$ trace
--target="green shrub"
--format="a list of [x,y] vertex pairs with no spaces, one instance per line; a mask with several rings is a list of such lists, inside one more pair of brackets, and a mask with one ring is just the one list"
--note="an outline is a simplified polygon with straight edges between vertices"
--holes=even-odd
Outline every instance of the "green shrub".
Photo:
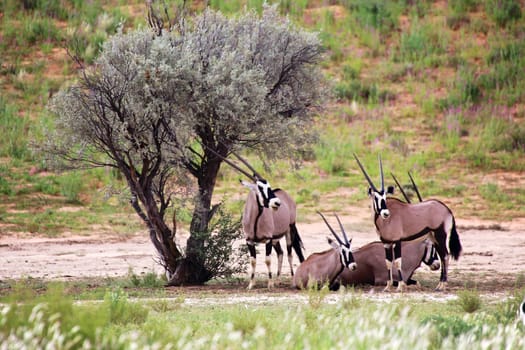
[[50,17],[61,20],[66,20],[68,17],[69,10],[68,6],[64,6],[63,1],[59,0],[23,0],[22,3],[25,10],[37,11]]
[[25,116],[19,115],[19,111],[14,105],[10,104],[2,97],[0,97],[0,124],[2,127],[2,136],[0,139],[0,156],[7,157],[12,157],[18,159],[25,159],[29,154],[27,146],[27,142],[26,131],[29,126],[29,120]]
[[115,289],[117,290],[107,292],[104,299],[103,307],[107,309],[109,313],[109,319],[111,323],[123,325],[131,323],[134,324],[141,324],[145,322],[149,310],[137,303],[129,303],[127,294],[120,289]]
[[68,203],[79,203],[79,196],[83,188],[83,182],[82,175],[78,172],[72,172],[62,176],[59,180],[60,194],[63,195]]
[[401,33],[398,50],[395,56],[394,55],[396,61],[405,62],[410,62],[414,63],[421,62],[425,66],[431,66],[432,61],[431,58],[440,56],[445,54],[448,43],[445,33],[441,30],[437,29],[435,25],[427,24],[419,22],[417,19],[414,19],[409,31]]
[[398,28],[398,19],[403,9],[401,2],[386,1],[378,0],[348,0],[344,2],[346,7],[348,8],[351,15],[355,17],[362,26],[376,28],[381,34],[389,34]]
[[480,309],[482,302],[478,291],[472,290],[463,290],[458,292],[458,301],[457,301],[459,305],[464,311],[468,313],[472,313]]
[[61,33],[56,27],[53,21],[47,17],[43,17],[36,15],[30,17],[25,17],[22,24],[23,26],[22,35],[18,36],[18,40],[23,39],[23,42],[18,41],[18,44],[22,46],[26,44],[33,45],[36,43],[44,42],[45,41],[60,42],[61,38]]
[[480,102],[483,95],[479,80],[474,69],[467,66],[463,66],[457,71],[456,76],[449,91],[448,97],[441,102],[441,107],[444,108],[467,106],[467,107]]
[[492,18],[498,25],[502,27],[521,18],[522,15],[521,4],[519,0],[485,0],[485,10],[488,16]]

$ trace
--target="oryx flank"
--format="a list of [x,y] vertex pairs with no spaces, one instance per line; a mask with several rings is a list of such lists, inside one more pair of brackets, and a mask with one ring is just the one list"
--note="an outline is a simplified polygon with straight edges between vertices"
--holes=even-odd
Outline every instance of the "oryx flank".
[[309,287],[319,287],[326,283],[328,284],[330,290],[337,290],[339,286],[338,278],[340,274],[344,269],[355,270],[356,266],[351,249],[351,239],[349,240],[343,227],[337,215],[336,217],[343,235],[343,239],[340,238],[326,220],[322,213],[318,212],[337,241],[335,243],[330,237],[327,242],[333,247],[326,251],[312,254],[297,268],[296,273],[293,279],[293,283],[296,288],[301,289]]
[[281,275],[283,252],[279,240],[284,236],[286,240],[288,259],[292,277],[294,275],[293,266],[292,245],[301,262],[305,260],[302,251],[302,242],[296,227],[296,204],[286,191],[279,189],[272,189],[269,183],[245,160],[235,153],[231,153],[252,171],[253,175],[242,169],[234,163],[225,158],[221,157],[225,162],[249,178],[252,182],[240,181],[243,185],[250,189],[244,208],[242,220],[242,225],[250,256],[251,271],[248,289],[252,289],[255,282],[256,254],[256,243],[266,243],[266,257],[265,261],[268,271],[268,288],[273,288],[273,282],[271,268],[271,253],[273,245],[278,257],[277,277]]
[[449,252],[446,245],[446,239],[449,234],[449,246],[453,259],[458,259],[462,249],[457,231],[454,217],[450,209],[444,204],[437,200],[426,200],[419,203],[406,203],[396,198],[386,196],[393,193],[395,187],[389,186],[386,190],[384,184],[384,177],[381,159],[379,156],[379,164],[381,185],[380,189],[376,188],[356,155],[353,154],[370,187],[368,193],[372,200],[376,230],[381,240],[385,244],[386,262],[387,268],[390,272],[390,279],[385,290],[389,290],[393,284],[392,263],[396,264],[400,274],[399,290],[403,291],[407,280],[402,275],[402,265],[401,242],[428,237],[433,241],[441,261],[441,272],[440,281],[436,289],[441,290],[446,289],[449,258]]
[[[389,273],[385,265],[385,253],[383,243],[379,242],[372,242],[353,250],[353,256],[357,266],[356,270],[344,269],[340,276],[340,283],[343,285],[352,285],[369,284],[378,286],[387,284],[390,278]],[[407,285],[418,285],[417,281],[413,280],[412,276],[415,270],[420,266],[422,262],[429,266],[430,270],[437,270],[440,266],[439,259],[434,246],[428,238],[424,240],[411,241],[403,243],[403,256],[402,273],[407,279]],[[394,266],[393,277],[394,275],[394,283],[399,281],[397,270]]]

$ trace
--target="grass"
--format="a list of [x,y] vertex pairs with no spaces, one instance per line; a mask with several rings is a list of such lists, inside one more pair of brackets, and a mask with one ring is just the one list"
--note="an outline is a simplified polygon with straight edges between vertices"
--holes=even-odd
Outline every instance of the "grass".
[[[128,348],[132,346],[142,348],[175,346],[179,348],[203,348],[229,349],[245,347],[256,348],[298,348],[310,347],[320,349],[349,347],[370,349],[407,347],[439,349],[469,345],[475,347],[489,344],[493,347],[519,348],[523,346],[523,327],[516,322],[516,307],[524,292],[515,288],[514,293],[501,300],[488,302],[476,292],[468,291],[451,300],[426,300],[415,298],[391,298],[387,301],[373,298],[353,289],[330,294],[324,289],[301,292],[269,293],[257,291],[257,298],[250,292],[221,295],[190,292],[180,289],[170,295],[138,300],[132,297],[132,290],[110,282],[99,287],[98,302],[87,299],[77,303],[73,298],[76,289],[67,290],[61,282],[44,286],[36,284],[13,287],[13,293],[3,298],[0,314],[0,337],[2,343],[15,347],[54,344],[61,341],[59,348],[82,348],[87,340],[95,347],[111,344],[110,348]],[[33,335],[23,338],[23,333]],[[39,288],[36,295],[32,288]]]

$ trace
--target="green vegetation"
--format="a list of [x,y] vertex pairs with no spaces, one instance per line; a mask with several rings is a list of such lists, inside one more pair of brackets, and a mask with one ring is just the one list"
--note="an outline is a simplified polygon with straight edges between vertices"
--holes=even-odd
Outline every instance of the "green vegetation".
[[[293,173],[288,163],[280,160],[271,174],[271,183],[290,191],[299,204],[298,221],[308,221],[319,207],[344,213],[345,205],[362,205],[365,211],[366,190],[352,155],[357,152],[372,177],[377,178],[377,154],[381,153],[386,170],[398,174],[403,184],[408,182],[404,176],[409,169],[415,177],[424,197],[437,197],[449,202],[457,217],[476,216],[485,219],[510,220],[525,215],[525,190],[522,181],[503,181],[498,177],[503,172],[520,177],[525,170],[525,22],[520,0],[449,0],[444,7],[441,1],[332,0],[329,7],[318,1],[270,1],[294,22],[317,32],[326,50],[322,68],[333,84],[328,87],[334,93],[326,108],[320,112],[316,125],[320,141],[311,150],[304,150],[303,164]],[[224,287],[211,286],[212,292],[161,289],[166,281],[153,273],[138,275],[132,272],[123,280],[45,282],[38,280],[0,281],[0,343],[8,348],[524,348],[523,324],[515,322],[518,303],[523,299],[523,277],[507,288],[513,292],[495,302],[478,293],[477,282],[455,287],[457,298],[448,301],[424,301],[395,297],[389,304],[353,290],[335,294],[326,291],[241,293],[245,285],[231,279]],[[124,180],[108,169],[53,172],[52,164],[41,154],[34,152],[34,144],[44,142],[42,135],[53,124],[45,111],[49,98],[74,78],[78,64],[93,64],[103,43],[120,29],[145,27],[144,0],[6,0],[0,3],[0,236],[21,232],[59,237],[65,231],[89,235],[95,227],[98,233],[126,235],[144,228],[129,206]],[[224,166],[218,178],[216,198],[224,201],[227,212],[240,213],[245,190],[238,184],[238,174]],[[210,6],[227,14],[234,14],[246,6],[261,11],[263,0],[209,1]],[[187,224],[191,218],[184,199],[176,199],[170,215],[176,210],[177,222]],[[283,301],[225,304],[226,298],[283,297]],[[191,11],[202,11],[202,1],[186,1]],[[226,234],[232,230],[236,217],[222,224]],[[261,170],[265,165],[251,153],[248,157]],[[68,57],[67,51],[76,53],[83,62],[75,62]],[[222,288],[218,298],[213,288]],[[171,7],[180,0],[167,1]]]
[[[318,349],[351,348],[381,349],[390,348],[442,349],[487,346],[491,348],[520,348],[524,346],[524,328],[516,319],[517,306],[524,291],[519,290],[497,302],[487,303],[475,292],[462,293],[458,299],[431,301],[409,297],[385,301],[353,290],[330,294],[324,289],[284,295],[272,293],[261,301],[262,293],[241,295],[236,294],[216,295],[177,293],[173,296],[136,300],[122,287],[114,285],[97,298],[100,302],[74,300],[70,292],[61,284],[51,284],[38,294],[27,287],[16,287],[14,293],[6,298],[0,309],[0,342],[9,348],[23,348],[50,347],[66,349],[101,348],[123,349],[127,348],[162,349],[170,347],[199,349],[276,348],[314,348]],[[243,300],[240,306],[236,299]]]
[[[363,185],[352,159],[352,153],[358,153],[370,168],[374,168],[377,153],[382,153],[386,169],[402,174],[410,169],[419,180],[425,194],[444,198],[455,197],[468,202],[473,193],[458,184],[476,182],[493,172],[523,172],[525,168],[525,96],[524,45],[521,39],[525,31],[523,15],[518,0],[454,0],[443,8],[432,2],[422,1],[413,6],[401,1],[335,1],[331,7],[319,7],[318,2],[306,1],[271,1],[279,6],[280,12],[299,24],[318,31],[327,51],[323,65],[325,72],[334,82],[331,88],[336,99],[335,107],[323,111],[319,118],[320,142],[304,156],[307,161],[296,175],[274,172],[271,176],[279,179],[278,187],[297,188],[295,194],[305,217],[341,186],[356,189]],[[41,0],[23,1],[6,0],[1,4],[0,81],[0,123],[4,133],[0,143],[0,217],[14,231],[35,231],[55,235],[64,230],[88,229],[87,216],[93,216],[95,221],[108,223],[107,210],[113,210],[118,215],[134,215],[120,198],[104,204],[104,195],[124,188],[122,180],[99,172],[48,174],[50,164],[33,150],[32,141],[43,142],[40,135],[51,123],[45,111],[48,100],[74,73],[76,64],[67,56],[65,48],[77,53],[88,65],[97,57],[101,44],[121,26],[123,30],[145,25],[143,1],[91,1],[88,6],[82,1]],[[484,186],[475,212],[483,218],[524,216],[521,183],[496,184],[496,191],[487,191]],[[263,1],[210,1],[210,7],[232,14],[245,7],[261,10]],[[218,195],[233,189],[240,193],[235,176],[221,176]],[[66,224],[60,224],[59,208],[66,205],[80,206],[79,215],[72,215]],[[453,207],[457,216],[471,216],[470,206]],[[189,1],[188,7],[199,12],[202,7],[199,1]],[[364,196],[356,194],[350,201],[362,201]],[[226,206],[239,209],[235,200]],[[170,8],[181,1],[167,1]]]

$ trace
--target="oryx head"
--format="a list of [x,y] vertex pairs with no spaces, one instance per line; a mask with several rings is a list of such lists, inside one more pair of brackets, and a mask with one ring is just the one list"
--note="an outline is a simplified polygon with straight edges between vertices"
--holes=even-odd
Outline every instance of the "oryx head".
[[248,172],[226,158],[220,155],[212,149],[208,148],[212,153],[219,157],[233,168],[247,177],[251,180],[251,182],[240,180],[241,183],[255,193],[259,206],[272,209],[277,210],[281,204],[280,199],[275,194],[267,180],[266,180],[244,159],[235,152],[231,152],[234,156],[242,162],[245,166],[249,168],[253,175]]
[[434,245],[429,239],[425,239],[424,244],[425,242],[425,249],[424,256],[422,260],[432,271],[438,270],[440,267],[440,260],[437,254],[437,252]]
[[259,205],[263,207],[272,209],[277,210],[281,204],[280,200],[275,194],[270,185],[266,180],[254,175],[253,179],[254,182],[241,181],[242,184],[247,187],[251,190],[256,194]]
[[380,216],[384,219],[386,219],[390,216],[390,212],[387,206],[386,202],[387,194],[393,194],[394,190],[394,186],[388,186],[385,192],[383,169],[382,166],[381,156],[378,156],[379,160],[381,186],[380,190],[376,188],[363,166],[356,155],[354,153],[354,156],[358,164],[370,186],[368,190],[368,194],[372,199],[373,208],[375,213]]
[[340,253],[340,256],[343,267],[346,267],[350,270],[354,270],[358,267],[354,259],[351,249],[351,243],[352,239],[349,240],[343,227],[337,215],[335,215],[336,217],[343,235],[343,240],[338,236],[334,230],[327,221],[322,213],[318,211],[318,213],[323,219],[325,223],[337,241],[337,243],[330,238],[328,238],[329,244]]

